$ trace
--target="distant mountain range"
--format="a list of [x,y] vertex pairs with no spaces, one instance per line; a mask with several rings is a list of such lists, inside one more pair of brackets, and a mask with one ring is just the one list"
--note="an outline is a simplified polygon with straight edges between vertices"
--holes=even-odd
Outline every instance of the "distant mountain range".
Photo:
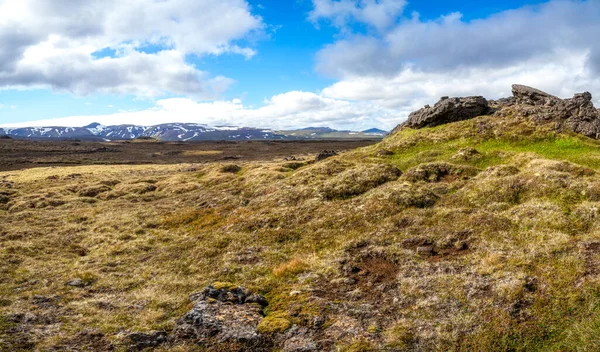
[[310,127],[297,130],[276,130],[231,126],[210,126],[202,124],[186,123],[173,123],[150,126],[124,125],[105,126],[98,123],[93,123],[83,127],[35,127],[13,128],[0,128],[0,136],[6,135],[14,138],[37,139],[67,139],[112,141],[113,140],[129,140],[141,138],[153,138],[165,141],[192,141],[215,140],[292,140],[315,139],[365,139],[382,138],[389,132],[374,128],[363,131],[341,131],[325,127]]

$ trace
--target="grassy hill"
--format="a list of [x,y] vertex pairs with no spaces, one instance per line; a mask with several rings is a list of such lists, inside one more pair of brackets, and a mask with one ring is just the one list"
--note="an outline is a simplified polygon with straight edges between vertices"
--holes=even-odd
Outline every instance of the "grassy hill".
[[[598,222],[600,203],[600,142],[577,134],[556,132],[551,125],[539,125],[519,116],[495,117],[487,116],[431,128],[405,129],[374,146],[363,148],[315,163],[261,162],[238,163],[239,169],[224,163],[213,163],[187,170],[185,165],[155,166],[97,166],[50,168],[0,173],[0,350],[126,350],[128,333],[158,330],[169,332],[192,306],[187,297],[216,281],[220,286],[241,285],[267,298],[260,334],[278,337],[302,332],[326,350],[353,351],[423,351],[591,351],[600,349],[600,229]],[[223,350],[214,346],[178,341],[155,349],[177,351]]]

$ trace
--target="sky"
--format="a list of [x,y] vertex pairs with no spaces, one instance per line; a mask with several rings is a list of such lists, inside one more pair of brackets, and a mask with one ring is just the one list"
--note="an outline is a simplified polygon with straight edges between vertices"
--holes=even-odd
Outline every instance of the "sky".
[[584,91],[600,93],[600,0],[487,0],[145,0],[0,0],[0,127],[39,126],[83,126],[91,123],[152,125],[162,123],[183,122],[268,128],[297,128],[317,126],[356,130],[375,127],[389,130],[406,119],[409,113],[444,96],[483,95],[491,99],[509,96],[513,83],[530,85],[565,98]]

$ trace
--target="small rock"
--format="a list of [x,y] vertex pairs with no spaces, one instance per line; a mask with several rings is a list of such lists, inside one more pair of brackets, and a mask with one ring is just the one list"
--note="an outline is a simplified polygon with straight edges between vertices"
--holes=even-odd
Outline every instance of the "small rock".
[[138,350],[142,350],[148,348],[153,348],[159,346],[167,341],[167,333],[160,331],[145,333],[135,332],[128,335],[127,338],[131,343],[130,347]]
[[263,306],[263,307],[268,305],[268,303],[264,297],[260,295],[256,294],[252,294],[246,298],[245,303],[255,303],[260,305]]
[[82,288],[88,286],[88,284],[82,280],[80,279],[73,279],[66,282],[65,285],[69,286]]
[[434,248],[433,246],[418,246],[416,250],[417,254],[424,256],[431,256],[435,255]]
[[295,290],[293,291],[291,291],[289,295],[292,296],[296,296],[301,294],[301,291]]

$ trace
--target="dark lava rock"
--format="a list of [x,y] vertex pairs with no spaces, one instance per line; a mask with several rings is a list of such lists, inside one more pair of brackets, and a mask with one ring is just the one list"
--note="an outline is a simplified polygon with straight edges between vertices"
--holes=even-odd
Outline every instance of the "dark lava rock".
[[562,99],[536,89],[521,85],[513,85],[513,95],[516,103],[517,111],[523,115],[531,118],[536,122],[540,124],[554,122],[560,130],[564,128],[577,133],[596,139],[600,139],[600,115],[598,111],[594,106],[592,102],[592,95],[588,92],[576,94],[570,99]]
[[560,100],[560,98],[554,96],[537,89],[522,85],[516,84],[512,86],[512,92],[515,99],[515,103],[519,104],[534,105],[544,105],[553,100]]
[[208,286],[202,291],[191,295],[189,300],[196,301],[205,300],[209,298],[222,302],[228,302],[236,304],[256,303],[264,307],[268,304],[264,297],[256,294],[253,294],[248,290],[242,287],[220,283],[216,283]]
[[130,349],[141,350],[148,348],[153,348],[161,345],[167,342],[167,333],[160,331],[145,333],[135,332],[128,335],[127,338],[130,343]]
[[190,297],[195,303],[194,307],[178,321],[171,337],[174,342],[185,341],[190,341],[207,346],[220,346],[226,350],[224,346],[235,346],[240,350],[256,351],[271,350],[274,342],[269,338],[258,333],[258,325],[263,317],[262,308],[268,304],[262,296],[253,294],[243,287],[234,287],[227,285],[223,287],[210,285],[201,292]]
[[316,158],[316,161],[321,161],[334,156],[338,155],[339,154],[335,151],[329,151],[325,150],[318,154]]
[[402,127],[406,127],[415,129],[427,127],[432,127],[453,122],[471,119],[475,117],[485,115],[490,112],[490,108],[488,102],[484,97],[478,96],[461,98],[450,98],[444,97],[432,107],[428,106],[410,114],[408,120],[404,123],[395,128],[392,134],[396,132]]
[[[559,130],[564,129],[600,140],[600,113],[594,106],[592,102],[592,95],[588,92],[576,94],[570,99],[563,99],[531,87],[515,84],[512,88],[513,97],[489,101],[480,96],[476,96],[461,98],[450,98],[444,97],[432,107],[428,106],[409,115],[409,119],[395,128],[391,134],[396,133],[403,128],[417,128],[432,127],[458,121],[471,119],[480,116],[493,114],[499,117],[516,114],[521,116],[530,118],[538,124],[554,123]],[[485,129],[480,125],[480,133]]]

